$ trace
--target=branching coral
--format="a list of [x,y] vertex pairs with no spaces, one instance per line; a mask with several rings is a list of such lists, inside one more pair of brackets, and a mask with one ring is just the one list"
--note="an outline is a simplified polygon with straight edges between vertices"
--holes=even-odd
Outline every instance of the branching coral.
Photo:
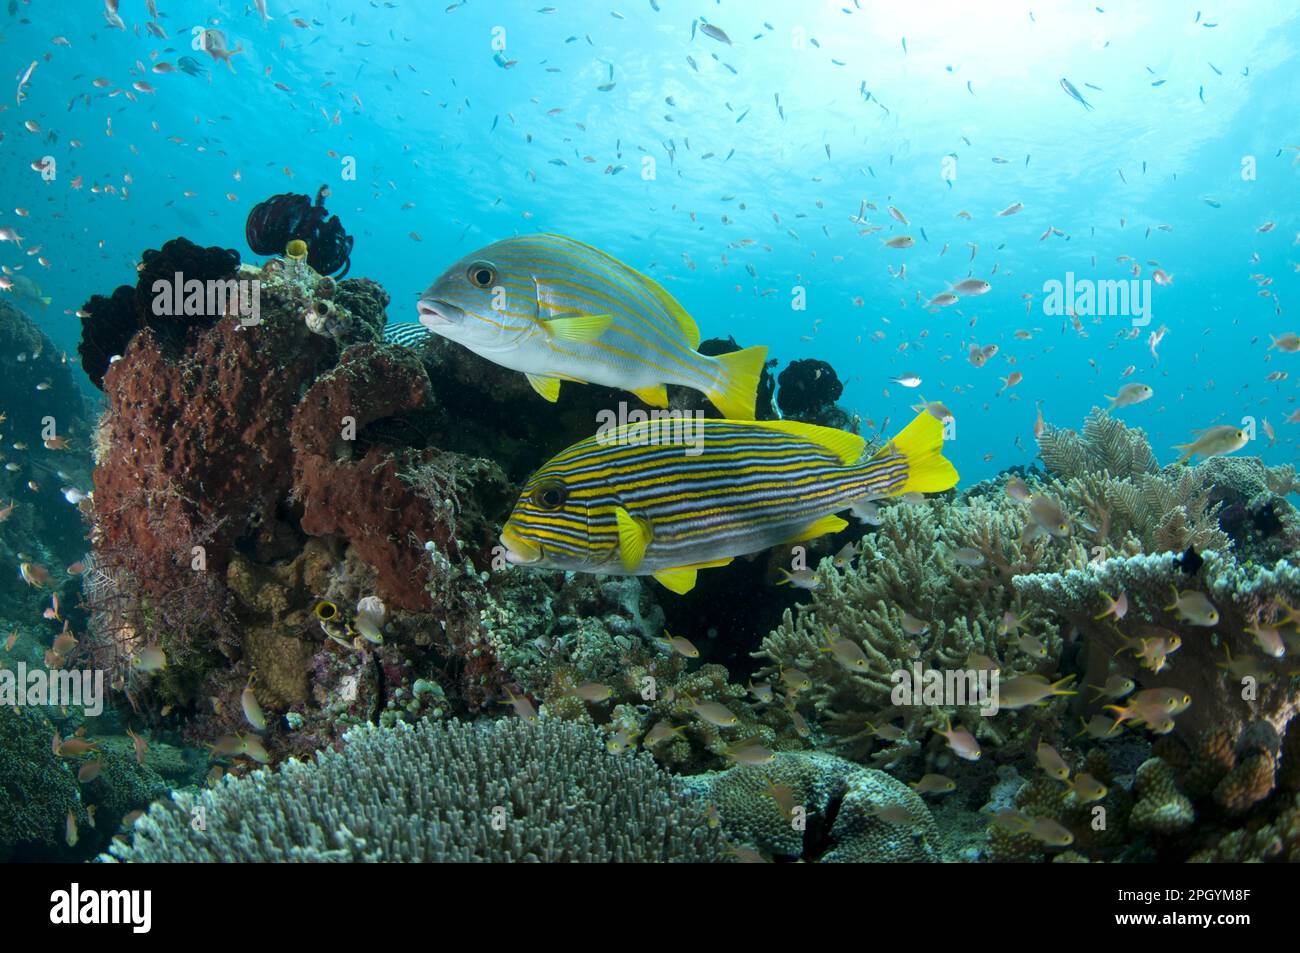
[[[1013,584],[1024,599],[1067,620],[1084,634],[1088,660],[1087,683],[1101,686],[1115,670],[1136,678],[1141,687],[1176,687],[1192,695],[1192,708],[1176,717],[1180,730],[1194,732],[1216,725],[1240,726],[1253,717],[1267,719],[1280,731],[1297,709],[1286,658],[1260,657],[1251,628],[1276,626],[1286,606],[1300,604],[1300,568],[1282,561],[1271,568],[1241,565],[1228,554],[1207,552],[1197,575],[1188,575],[1170,554],[1103,559],[1079,569],[1021,576]],[[1139,666],[1134,655],[1138,640],[1162,632],[1178,635],[1181,644],[1158,673]],[[1204,593],[1219,614],[1216,626],[1194,625],[1170,610],[1175,591]],[[1129,610],[1122,621],[1095,618],[1106,606],[1104,594],[1115,596],[1126,593]]]
[[[918,662],[930,670],[1001,668],[1003,678],[1023,672],[1053,672],[1062,647],[1059,631],[1045,613],[1032,614],[1007,582],[1048,560],[1065,565],[1086,563],[1086,551],[1074,541],[1045,537],[1025,539],[1022,506],[1000,495],[974,494],[956,501],[915,506],[900,504],[881,510],[881,525],[862,539],[863,552],[854,568],[839,570],[823,559],[812,602],[792,613],[763,642],[755,656],[770,662],[758,675],[778,686],[789,673],[804,673],[812,679],[808,695],[795,695],[792,701],[841,741],[847,753],[865,755],[881,725],[901,716],[905,735],[872,757],[883,763],[893,763],[913,752],[948,717],[968,719],[978,736],[1000,745],[1006,738],[1001,722],[980,717],[975,704],[936,709],[892,706],[893,674]],[[827,651],[831,632],[859,644],[870,666],[863,670],[848,670]],[[956,560],[958,550],[978,552],[980,565],[970,566]]]

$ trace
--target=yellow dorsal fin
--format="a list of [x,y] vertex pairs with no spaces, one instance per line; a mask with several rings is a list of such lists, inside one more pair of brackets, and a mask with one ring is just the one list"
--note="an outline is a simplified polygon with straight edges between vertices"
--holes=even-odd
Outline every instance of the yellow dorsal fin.
[[615,514],[619,538],[619,550],[620,560],[625,570],[633,573],[643,560],[646,548],[651,538],[650,527],[642,520],[635,519],[624,507],[615,507]]
[[956,485],[959,476],[952,463],[942,456],[944,425],[940,420],[927,411],[922,411],[909,425],[873,456],[873,460],[897,454],[906,458],[907,476],[906,482],[894,492],[901,495],[908,492],[931,493],[944,491]]
[[630,389],[632,393],[649,406],[660,408],[668,408],[668,397],[665,385],[660,384],[647,387]]
[[553,403],[558,400],[561,381],[557,378],[538,375],[529,373],[525,375],[533,389],[546,400]]
[[655,280],[628,266],[624,265],[630,272],[636,276],[657,299],[676,323],[691,350],[698,348],[701,340],[701,333],[693,318],[675,298]]
[[865,446],[865,441],[861,436],[837,429],[788,420],[782,421],[759,421],[758,425],[776,430],[802,438],[816,444],[837,456],[842,464],[848,465],[856,462],[861,456]]
[[584,242],[565,236],[547,232],[546,237],[559,240],[580,247],[613,267],[626,272],[642,283],[661,304],[672,318],[692,349],[698,348],[701,338],[701,334],[694,320],[669,292],[656,281],[609,254]]
[[541,325],[548,335],[560,340],[575,343],[588,343],[599,339],[612,322],[613,317],[610,313],[598,315],[578,315],[552,318],[541,321]]
[[787,543],[795,543],[815,538],[822,535],[838,533],[850,525],[843,519],[834,515],[829,515],[819,519],[795,536],[782,542]]
[[661,570],[653,574],[654,578],[669,590],[677,594],[683,594],[693,589],[696,583],[697,572],[694,568],[681,568]]

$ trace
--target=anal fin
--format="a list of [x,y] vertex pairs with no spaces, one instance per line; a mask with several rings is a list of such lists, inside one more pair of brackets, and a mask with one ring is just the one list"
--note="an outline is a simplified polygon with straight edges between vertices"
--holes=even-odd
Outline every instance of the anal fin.
[[639,399],[651,407],[664,408],[668,407],[668,397],[665,385],[659,384],[641,388],[634,388],[630,391]]
[[669,590],[677,594],[684,594],[695,587],[697,574],[694,568],[681,568],[661,570],[653,574],[654,578]]
[[696,584],[698,569],[723,567],[731,563],[734,557],[726,557],[721,559],[662,570],[654,573],[653,577],[671,591],[679,595],[690,591]]
[[553,403],[558,400],[561,382],[558,378],[526,373],[528,382],[537,393],[546,400]]

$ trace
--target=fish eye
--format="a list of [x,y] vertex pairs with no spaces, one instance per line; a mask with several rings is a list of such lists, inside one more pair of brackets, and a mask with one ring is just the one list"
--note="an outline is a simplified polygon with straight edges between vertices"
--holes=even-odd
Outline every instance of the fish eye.
[[468,266],[466,274],[471,284],[481,289],[486,289],[495,285],[497,278],[497,269],[488,261],[475,261]]
[[568,495],[568,488],[561,483],[548,483],[536,488],[531,495],[532,503],[544,510],[557,510],[564,504]]

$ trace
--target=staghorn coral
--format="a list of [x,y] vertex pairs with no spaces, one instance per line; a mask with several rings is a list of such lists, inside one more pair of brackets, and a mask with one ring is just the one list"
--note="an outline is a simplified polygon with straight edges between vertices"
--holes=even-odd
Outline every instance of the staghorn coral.
[[[856,863],[889,862],[937,862],[944,859],[942,839],[925,802],[908,787],[882,771],[860,766],[822,752],[779,752],[771,762],[763,765],[737,765],[725,771],[687,777],[685,787],[715,805],[729,844],[780,859]],[[911,820],[876,817],[881,810],[904,812]],[[777,797],[789,799],[784,807]]]
[[1086,420],[1082,434],[1050,427],[1038,438],[1039,453],[1052,477],[1045,485],[1081,518],[1092,542],[1115,554],[1180,552],[1188,547],[1225,551],[1232,543],[1242,558],[1276,559],[1300,546],[1300,517],[1284,497],[1294,481],[1294,468],[1265,466],[1257,457],[1215,457],[1194,466],[1159,466],[1144,434],[1095,407]]
[[[778,743],[777,727],[789,728],[788,719],[747,703],[745,688],[730,682],[728,670],[718,664],[699,665],[656,644],[664,618],[648,587],[634,577],[563,576],[508,570],[494,573],[475,595],[481,602],[479,630],[467,633],[465,645],[456,651],[473,659],[491,659],[512,692],[536,699],[544,716],[597,725],[615,747],[643,745],[663,764],[681,772],[723,765],[727,745],[752,738],[770,746]],[[738,725],[723,729],[700,718],[693,711],[691,700],[725,704],[739,719]],[[583,683],[607,686],[610,696],[598,702],[585,701],[576,692]],[[671,736],[656,742],[642,740],[660,722],[676,728]],[[500,699],[507,686],[482,683]],[[783,743],[797,747],[800,743],[787,737]]]
[[[1072,540],[1024,539],[1021,506],[1001,495],[974,493],[948,504],[894,505],[880,510],[881,526],[862,538],[863,551],[854,567],[841,571],[824,559],[818,570],[821,581],[810,602],[790,612],[753,655],[769,662],[757,675],[779,684],[784,670],[811,675],[812,691],[794,701],[841,742],[847,753],[864,757],[872,744],[872,727],[901,715],[906,737],[871,757],[887,765],[911,754],[946,717],[966,721],[979,738],[1002,744],[1009,715],[993,720],[979,716],[974,705],[934,712],[924,707],[897,708],[891,705],[892,674],[919,661],[925,668],[951,670],[981,667],[980,655],[1002,670],[1002,678],[1028,671],[1053,672],[1061,650],[1061,634],[1044,614],[1028,615],[1027,604],[1006,583],[1050,559],[1060,564],[1085,564],[1087,553]],[[871,666],[865,672],[847,671],[826,652],[827,633],[831,627],[860,644]],[[1044,660],[1031,657],[1016,645],[1016,638],[999,632],[1009,611],[1019,618],[1022,634],[1037,639],[1047,652]],[[949,554],[965,546],[980,552],[984,563],[976,568],[958,564]],[[902,611],[929,624],[928,631],[913,636],[902,628]]]
[[1137,429],[1126,426],[1122,421],[1094,406],[1083,424],[1083,434],[1050,425],[1039,438],[1039,453],[1050,472],[1064,478],[1084,476],[1090,473],[1107,473],[1114,477],[1127,477],[1156,472],[1160,468],[1144,433]]
[[1155,473],[1159,467],[1143,431],[1125,426],[1121,421],[1095,406],[1086,419],[1082,432],[1049,426],[1038,439],[1040,454],[1049,471],[1064,479],[1099,473],[1105,473],[1117,478],[1129,477],[1144,473]]
[[[533,861],[548,862],[713,861],[720,855],[717,833],[707,824],[702,807],[646,757],[607,754],[593,730],[560,722],[508,720],[474,724],[424,721],[391,729],[361,726],[347,733],[342,751],[318,754],[314,763],[286,762],[277,772],[259,771],[246,778],[223,780],[215,789],[197,794],[179,793],[155,806],[136,823],[131,844],[114,843],[105,859],[138,862],[236,862],[319,861],[410,862]],[[203,812],[203,829],[191,828],[195,810]]]

